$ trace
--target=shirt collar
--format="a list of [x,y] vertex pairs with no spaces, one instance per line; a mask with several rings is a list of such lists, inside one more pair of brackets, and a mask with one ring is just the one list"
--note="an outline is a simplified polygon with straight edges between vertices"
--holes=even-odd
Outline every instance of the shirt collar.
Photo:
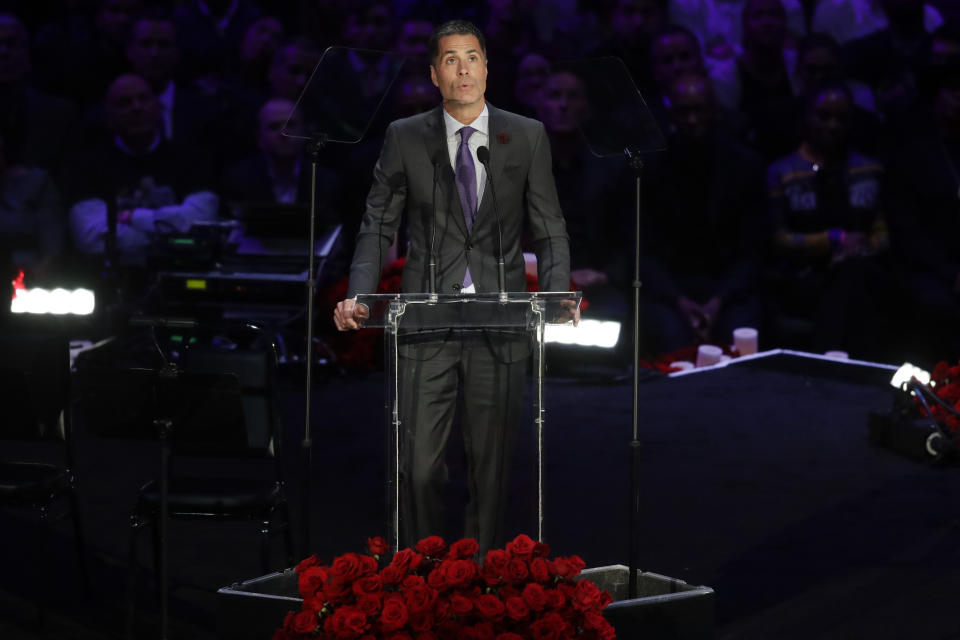
[[467,125],[465,125],[457,120],[452,116],[441,106],[443,112],[445,129],[447,137],[455,136],[460,129],[465,126],[472,126],[476,131],[489,136],[489,112],[488,107],[485,103],[483,109],[476,119]]

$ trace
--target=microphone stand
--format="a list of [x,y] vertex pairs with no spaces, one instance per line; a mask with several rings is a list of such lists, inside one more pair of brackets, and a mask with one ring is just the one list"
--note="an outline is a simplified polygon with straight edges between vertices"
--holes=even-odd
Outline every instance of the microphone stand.
[[310,551],[310,522],[312,451],[311,421],[314,320],[314,308],[316,288],[316,262],[317,178],[320,153],[327,144],[327,134],[320,134],[308,143],[307,148],[311,162],[311,178],[309,216],[309,248],[308,269],[306,281],[307,297],[306,330],[304,429],[304,437],[302,443],[305,459],[302,506],[304,555]]
[[496,215],[498,235],[498,255],[497,260],[498,276],[499,300],[501,304],[507,303],[507,297],[505,281],[505,271],[502,238],[502,223],[489,163],[489,149],[483,146],[477,149],[477,155],[478,159],[484,167],[493,202],[493,207]]
[[640,346],[640,306],[641,224],[641,181],[643,162],[639,151],[626,148],[624,151],[629,165],[635,174],[635,220],[633,298],[633,376],[632,439],[630,443],[630,459],[629,463],[631,508],[629,513],[628,532],[628,596],[631,600],[637,597],[638,543],[637,539],[640,526],[640,459],[641,443],[639,439],[639,409],[638,405]]

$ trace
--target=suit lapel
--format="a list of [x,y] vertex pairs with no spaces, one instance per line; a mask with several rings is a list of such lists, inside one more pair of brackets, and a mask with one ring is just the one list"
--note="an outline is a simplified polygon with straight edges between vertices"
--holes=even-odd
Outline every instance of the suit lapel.
[[442,159],[442,166],[437,194],[437,215],[442,216],[445,212],[452,217],[464,236],[468,236],[461,204],[454,183],[454,171],[450,165],[443,114],[443,105],[436,107],[425,120],[425,129],[423,138],[430,163],[432,168],[434,159]]

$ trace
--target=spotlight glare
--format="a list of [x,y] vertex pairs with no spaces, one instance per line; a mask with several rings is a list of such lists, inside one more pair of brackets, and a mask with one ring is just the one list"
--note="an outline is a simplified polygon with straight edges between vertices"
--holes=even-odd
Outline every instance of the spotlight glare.
[[554,325],[545,325],[545,342],[589,347],[612,348],[616,345],[619,338],[621,323],[614,321],[604,321],[588,319],[581,321],[576,328],[572,324]]
[[890,382],[891,386],[903,390],[908,382],[912,379],[915,378],[924,385],[929,385],[931,378],[930,373],[910,363],[904,363],[895,373]]

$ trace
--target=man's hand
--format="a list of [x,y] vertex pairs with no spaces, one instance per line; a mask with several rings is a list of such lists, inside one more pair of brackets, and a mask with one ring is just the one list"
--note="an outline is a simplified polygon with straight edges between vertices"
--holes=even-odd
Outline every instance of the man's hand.
[[580,319],[580,314],[579,301],[575,300],[563,300],[559,303],[562,308],[555,320],[558,323],[563,323],[572,320],[574,327],[578,326]]
[[339,331],[356,330],[362,328],[364,323],[369,317],[369,310],[364,304],[356,305],[355,299],[347,299],[337,303],[334,313],[334,321]]

